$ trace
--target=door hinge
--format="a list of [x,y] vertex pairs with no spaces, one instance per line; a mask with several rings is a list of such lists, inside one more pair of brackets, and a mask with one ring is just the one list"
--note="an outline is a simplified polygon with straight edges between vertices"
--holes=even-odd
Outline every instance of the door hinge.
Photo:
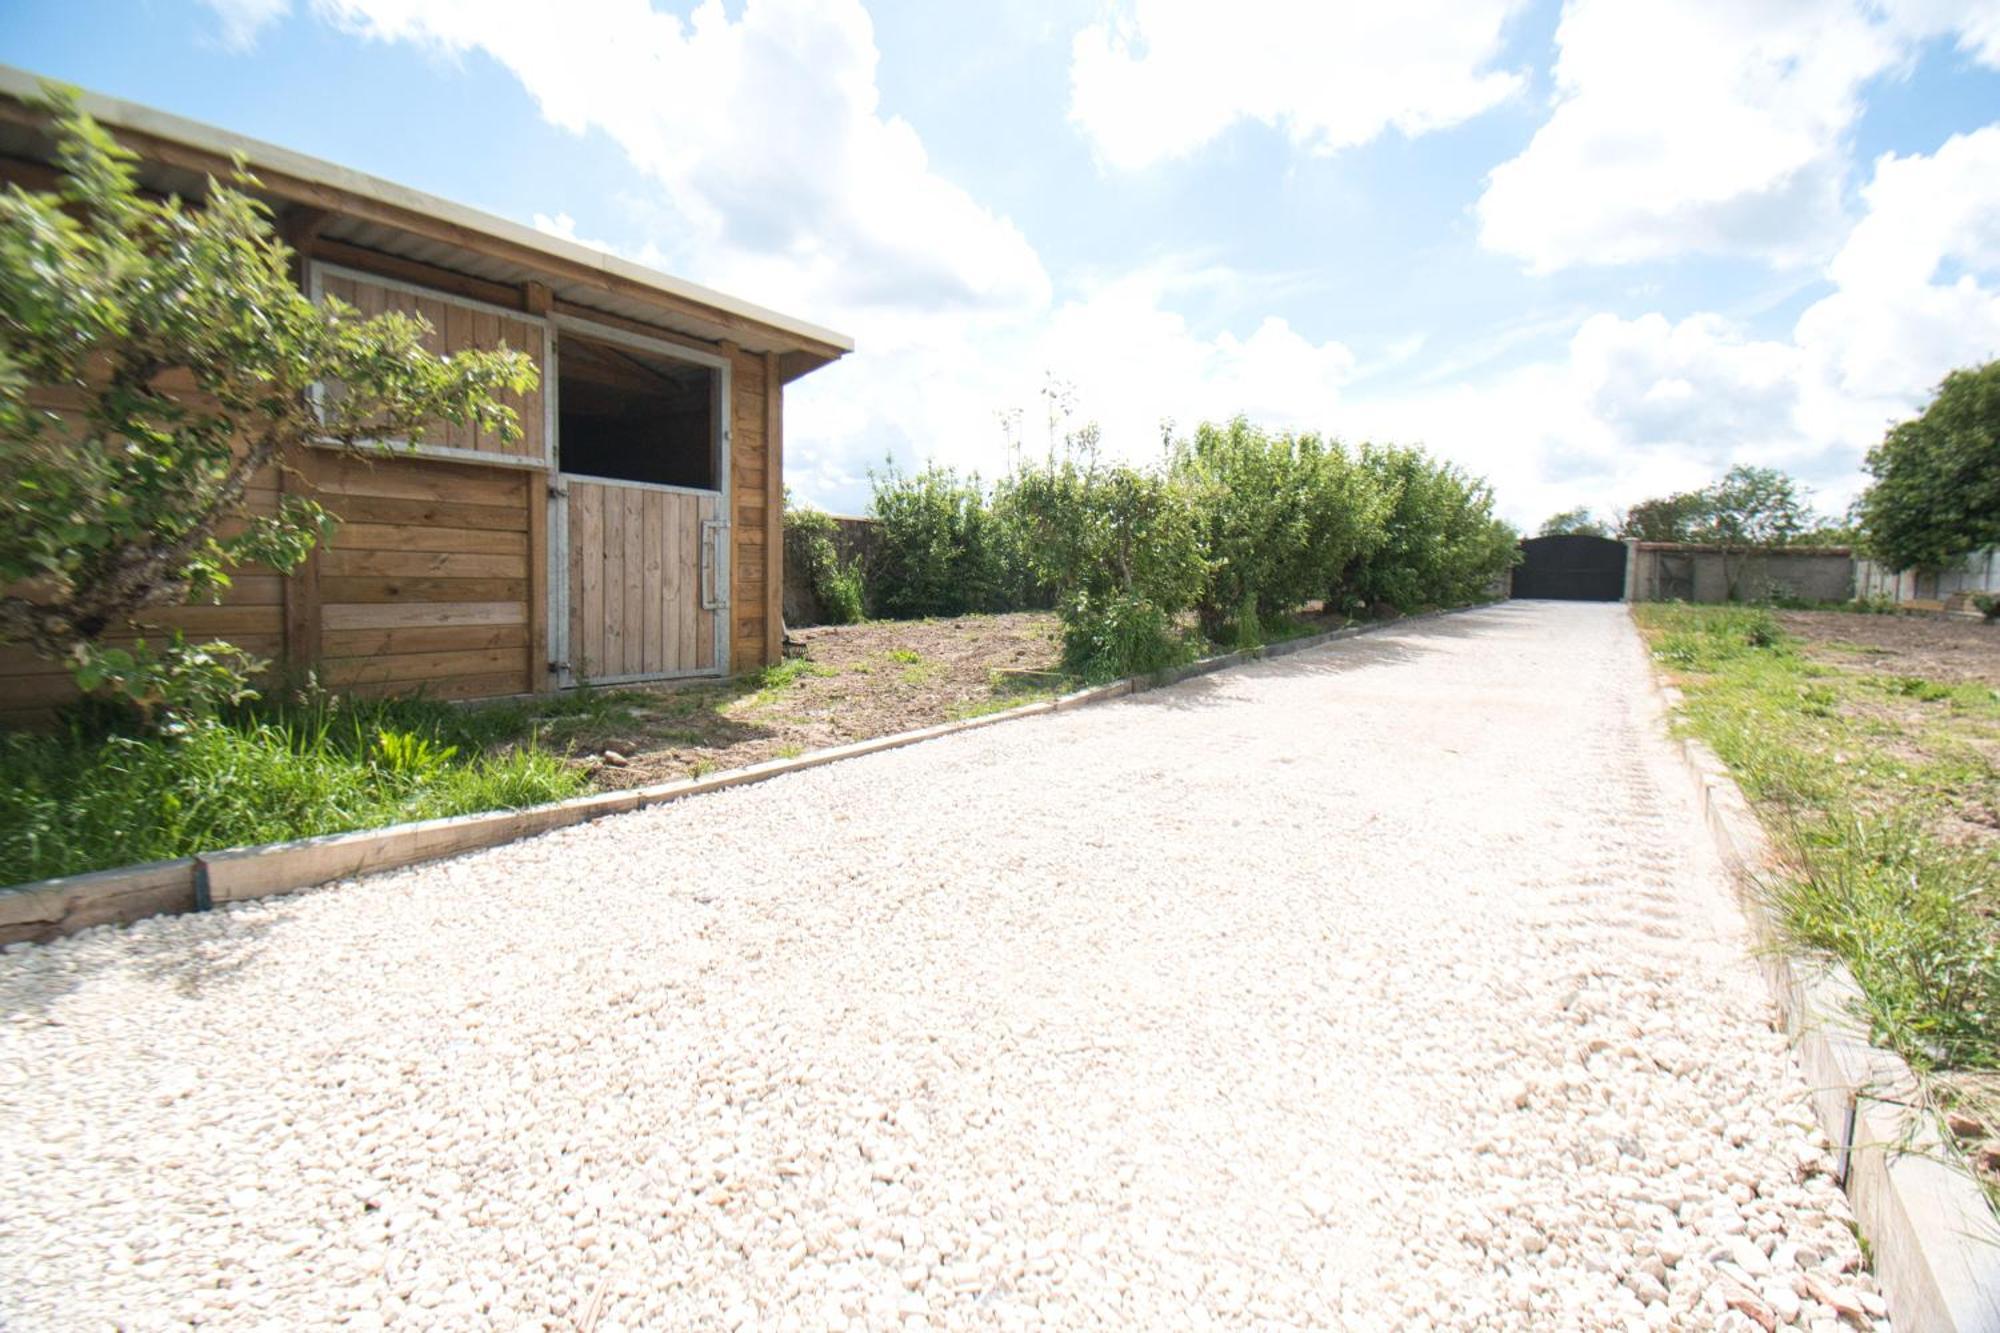
[[547,664],[550,673],[565,673],[569,672],[571,668],[571,664],[566,661],[551,661]]
[[566,498],[568,494],[567,486],[560,482],[550,482],[548,486],[548,493],[551,498]]

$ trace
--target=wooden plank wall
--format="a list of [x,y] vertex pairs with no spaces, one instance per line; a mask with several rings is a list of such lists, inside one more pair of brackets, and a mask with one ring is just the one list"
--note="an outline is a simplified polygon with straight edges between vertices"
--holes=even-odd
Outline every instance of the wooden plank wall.
[[323,452],[314,458],[312,482],[321,502],[344,523],[305,577],[314,578],[319,627],[316,660],[324,684],[362,694],[425,693],[434,697],[465,698],[526,692],[536,676],[529,596],[539,595],[544,576],[532,566],[531,506],[546,499],[543,473],[414,458],[370,459]]
[[[284,579],[270,568],[252,566],[236,570],[220,604],[202,604],[154,610],[125,632],[107,637],[108,642],[127,646],[141,636],[160,644],[177,628],[193,643],[218,636],[257,656],[277,662],[284,656]],[[67,671],[20,648],[0,645],[0,725],[28,724],[44,719],[49,708],[73,701],[78,694]],[[279,501],[279,473],[274,467],[255,476],[246,495],[246,509],[256,515],[275,514]],[[77,405],[76,395],[64,391],[35,389],[27,394],[30,403],[45,410],[62,411]]]
[[766,417],[767,366],[763,357],[732,350],[731,457],[731,553],[730,670],[739,674],[776,660],[767,637],[769,605],[767,580],[771,569],[769,538],[769,492],[773,477],[768,468]]
[[[439,297],[426,296],[328,271],[322,278],[322,292],[357,308],[365,318],[392,311],[424,317],[433,330],[424,343],[427,350],[442,356],[469,349],[491,350],[502,345],[528,353],[539,371],[543,368],[544,330],[540,325],[485,309],[478,309]],[[539,385],[531,394],[502,394],[499,400],[514,408],[520,419],[521,434],[514,440],[472,426],[440,423],[426,431],[422,443],[432,446],[500,454],[538,462],[544,460],[547,441],[544,405],[545,386]]]

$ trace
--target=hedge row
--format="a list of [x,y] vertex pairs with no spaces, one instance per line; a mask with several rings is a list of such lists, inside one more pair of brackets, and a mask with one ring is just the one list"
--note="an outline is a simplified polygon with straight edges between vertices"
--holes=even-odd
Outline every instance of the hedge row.
[[801,562],[830,618],[952,616],[966,613],[1054,608],[1062,621],[1066,666],[1090,679],[1108,678],[1165,667],[1194,654],[1202,639],[1240,647],[1262,641],[1262,625],[1319,600],[1336,613],[1373,614],[1476,601],[1516,558],[1517,532],[1494,517],[1487,485],[1416,448],[1364,444],[1355,450],[1311,434],[1270,433],[1239,419],[1172,443],[1161,463],[1146,468],[1098,461],[1095,435],[1087,430],[1058,454],[1018,468],[992,486],[938,465],[910,475],[892,468],[873,477],[874,549],[866,567],[838,560],[826,517],[804,509],[788,513],[788,557]]

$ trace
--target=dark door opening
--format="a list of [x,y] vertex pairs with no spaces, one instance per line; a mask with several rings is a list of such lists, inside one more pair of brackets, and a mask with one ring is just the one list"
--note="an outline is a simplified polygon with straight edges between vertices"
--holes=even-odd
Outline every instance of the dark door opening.
[[558,343],[558,471],[569,474],[710,490],[719,489],[720,372],[712,367],[662,356],[610,342],[564,333]]
[[1523,561],[1513,569],[1512,596],[1516,598],[1608,601],[1623,600],[1627,553],[1625,543],[1593,536],[1565,535],[1527,539],[1522,542]]

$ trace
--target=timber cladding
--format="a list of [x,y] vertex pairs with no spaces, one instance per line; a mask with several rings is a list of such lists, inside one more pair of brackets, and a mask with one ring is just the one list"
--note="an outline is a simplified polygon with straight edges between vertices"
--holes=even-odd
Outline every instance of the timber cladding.
[[406,457],[370,457],[325,451],[305,459],[306,487],[343,523],[331,542],[292,579],[312,584],[299,600],[317,608],[299,627],[317,646],[307,655],[328,687],[363,694],[425,693],[434,697],[463,698],[528,692],[533,686],[530,597],[539,595],[545,576],[531,558],[530,505],[546,502],[542,473]]
[[777,660],[777,652],[767,639],[768,517],[771,511],[766,422],[767,367],[764,358],[736,351],[732,356],[731,377],[732,388],[730,453],[731,513],[730,616],[731,657],[737,671],[745,670]]
[[[129,626],[105,639],[107,643],[125,647],[142,637],[157,644],[177,629],[195,642],[219,637],[260,658],[276,659],[283,655],[285,631],[285,579],[271,568],[248,565],[231,571],[231,582],[218,604],[206,603],[148,611],[143,627]],[[73,701],[78,694],[68,670],[20,648],[0,644],[0,726],[41,721],[50,708]],[[245,512],[253,516],[270,516],[278,511],[281,481],[277,468],[253,476],[244,501]],[[27,394],[31,406],[55,412],[67,412],[80,404],[74,392],[36,389]],[[241,528],[239,522],[222,528],[225,535]]]

